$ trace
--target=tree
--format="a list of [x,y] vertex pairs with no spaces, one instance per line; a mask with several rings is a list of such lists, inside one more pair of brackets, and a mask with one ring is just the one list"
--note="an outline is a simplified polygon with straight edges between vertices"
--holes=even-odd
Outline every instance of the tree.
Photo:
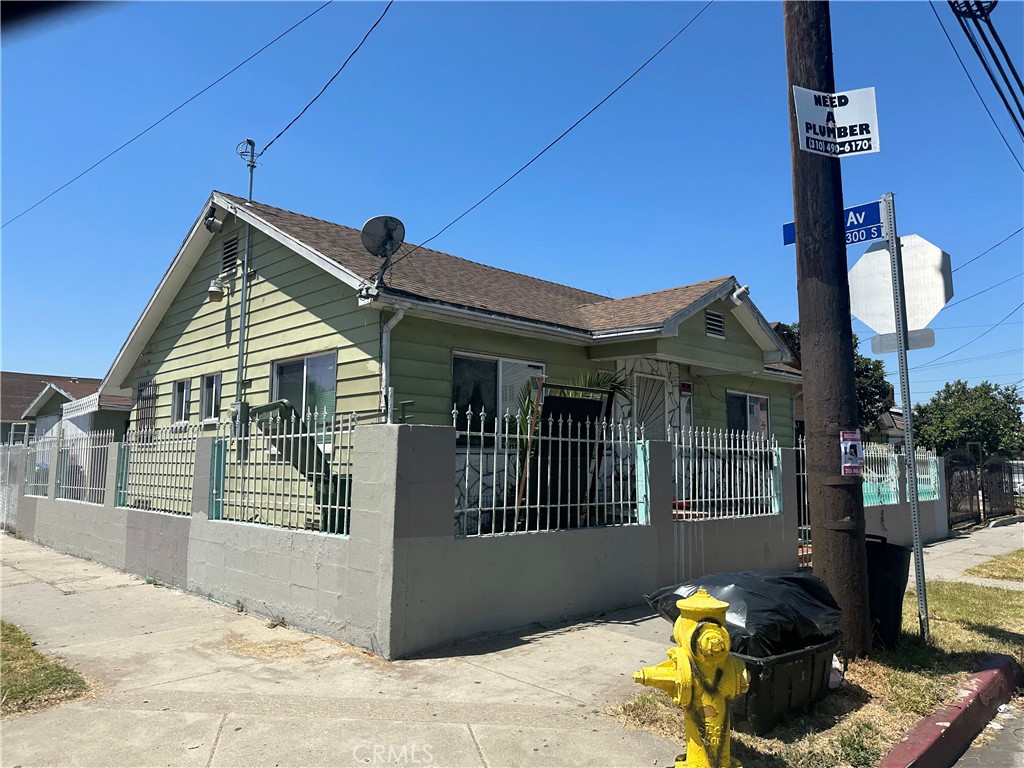
[[914,426],[920,444],[933,448],[940,454],[956,448],[965,448],[970,441],[980,443],[984,454],[997,453],[1010,458],[1024,454],[1024,420],[1021,413],[1024,399],[1014,386],[1001,386],[985,381],[974,387],[959,379],[954,382],[948,383],[926,403],[915,405],[913,410]]
[[[861,355],[858,351],[859,341],[854,334],[854,362],[855,378],[858,406],[858,427],[867,430],[874,429],[881,414],[893,404],[893,386],[885,379],[885,367],[883,362]],[[792,324],[778,323],[774,330],[800,359],[800,342],[799,323]]]

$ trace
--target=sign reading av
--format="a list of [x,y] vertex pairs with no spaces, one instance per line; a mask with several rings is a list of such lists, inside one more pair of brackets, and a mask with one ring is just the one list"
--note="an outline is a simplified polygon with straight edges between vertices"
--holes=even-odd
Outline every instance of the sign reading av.
[[[847,245],[867,242],[879,239],[884,236],[882,228],[880,201],[873,202],[844,209],[845,240]],[[794,221],[783,225],[784,245],[790,245],[796,242]]]
[[802,150],[833,157],[872,153],[880,151],[874,87],[833,94],[815,91],[794,86],[794,101],[796,109],[798,133]]

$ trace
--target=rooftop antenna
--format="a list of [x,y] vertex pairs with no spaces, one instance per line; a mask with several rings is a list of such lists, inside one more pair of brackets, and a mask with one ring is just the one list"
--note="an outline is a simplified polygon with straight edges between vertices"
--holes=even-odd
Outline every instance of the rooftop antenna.
[[253,139],[249,138],[237,145],[236,150],[239,156],[245,161],[249,171],[249,178],[247,204],[252,202],[253,182],[254,170],[256,166],[255,157],[255,143]]
[[382,264],[368,293],[375,295],[386,271],[390,265],[392,257],[404,242],[405,232],[404,224],[398,219],[391,216],[383,215],[371,218],[363,226],[361,232],[362,243],[369,253],[383,260]]

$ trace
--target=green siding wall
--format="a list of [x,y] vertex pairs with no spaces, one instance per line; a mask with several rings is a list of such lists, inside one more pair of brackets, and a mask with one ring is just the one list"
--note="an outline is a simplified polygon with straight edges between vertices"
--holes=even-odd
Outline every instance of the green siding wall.
[[415,400],[409,411],[414,423],[441,425],[451,424],[452,398],[452,356],[457,351],[509,358],[545,364],[548,382],[565,383],[584,371],[615,367],[613,363],[597,363],[589,359],[585,347],[541,340],[414,317],[407,316],[392,330],[391,363],[391,384],[395,391],[395,401]]
[[[250,281],[244,378],[252,381],[243,394],[253,406],[270,400],[273,362],[333,351],[337,356],[337,411],[375,411],[379,406],[380,317],[378,311],[359,307],[353,290],[308,261],[254,229],[250,264],[255,273]],[[229,219],[223,233],[213,238],[146,345],[123,386],[135,388],[138,383],[151,379],[158,383],[157,425],[165,425],[171,422],[172,383],[180,379],[192,380],[190,411],[193,422],[199,419],[201,376],[216,373],[222,374],[221,421],[230,418],[230,403],[237,399],[236,377],[241,265],[246,230]],[[233,291],[220,302],[209,301],[207,291],[210,281],[220,274],[222,241],[237,234],[239,238],[239,266],[231,281]]]
[[658,339],[658,351],[662,354],[686,359],[700,364],[732,370],[754,371],[763,369],[763,352],[746,331],[730,310],[731,302],[717,301],[708,308],[725,316],[725,339],[707,336],[705,329],[705,315],[703,310],[682,323],[675,338]]
[[732,391],[769,397],[769,415],[772,432],[783,447],[792,447],[794,442],[793,405],[793,387],[789,383],[749,376],[729,375],[704,377],[691,375],[688,366],[680,366],[681,380],[692,382],[694,391],[693,410],[694,425],[700,427],[725,428],[727,424],[726,407],[726,393]]

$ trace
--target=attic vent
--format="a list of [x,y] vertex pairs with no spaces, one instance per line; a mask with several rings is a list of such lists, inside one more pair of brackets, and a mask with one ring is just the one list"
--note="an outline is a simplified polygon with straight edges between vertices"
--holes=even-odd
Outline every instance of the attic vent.
[[706,310],[705,314],[706,330],[706,335],[712,337],[721,338],[725,339],[725,319],[723,314],[714,311]]
[[237,266],[238,246],[238,236],[236,235],[228,239],[225,239],[222,243],[222,260],[221,273],[234,272]]

